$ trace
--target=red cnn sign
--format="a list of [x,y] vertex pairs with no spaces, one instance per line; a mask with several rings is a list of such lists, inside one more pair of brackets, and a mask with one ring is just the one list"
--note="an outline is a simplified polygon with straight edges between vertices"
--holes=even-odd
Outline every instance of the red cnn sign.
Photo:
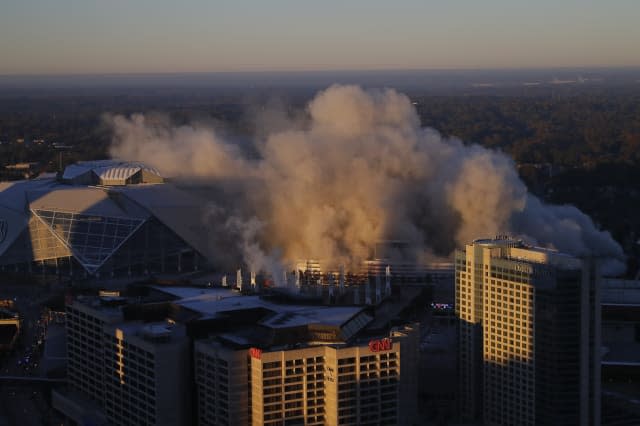
[[371,340],[368,345],[371,352],[378,352],[382,351],[391,350],[392,348],[392,340],[389,338],[382,338],[384,339],[375,340]]
[[249,349],[249,353],[251,357],[259,360],[261,359],[262,351],[262,350],[258,348],[253,347]]

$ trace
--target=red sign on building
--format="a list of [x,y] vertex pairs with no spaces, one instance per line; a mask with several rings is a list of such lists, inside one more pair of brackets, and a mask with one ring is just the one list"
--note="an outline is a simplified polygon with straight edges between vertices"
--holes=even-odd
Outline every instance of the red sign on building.
[[262,351],[262,350],[258,348],[253,347],[249,349],[249,353],[251,357],[257,359],[261,359]]
[[378,352],[382,351],[391,350],[392,348],[392,340],[389,338],[382,338],[384,339],[372,340],[370,341],[368,346],[372,353],[373,352]]

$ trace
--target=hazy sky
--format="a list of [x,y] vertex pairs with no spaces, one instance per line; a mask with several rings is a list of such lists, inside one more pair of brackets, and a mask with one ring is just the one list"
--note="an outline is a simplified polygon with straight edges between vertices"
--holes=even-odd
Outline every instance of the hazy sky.
[[197,71],[451,68],[503,68],[574,66],[640,66],[640,0],[439,0],[323,0],[319,1],[281,0],[0,0],[0,74],[151,72],[184,72]]

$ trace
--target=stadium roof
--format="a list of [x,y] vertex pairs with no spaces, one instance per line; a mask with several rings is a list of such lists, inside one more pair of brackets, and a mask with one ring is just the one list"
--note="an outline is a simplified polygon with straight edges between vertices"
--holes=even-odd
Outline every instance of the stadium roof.
[[158,170],[143,163],[139,162],[131,162],[115,160],[100,160],[94,161],[79,162],[66,167],[62,176],[63,180],[73,183],[84,176],[93,174],[97,179],[99,183],[107,185],[116,182],[123,185],[127,180],[140,171],[144,171],[161,179],[162,177]]
[[[169,183],[155,184],[129,184],[128,178],[141,170],[162,179],[156,170],[141,163],[134,163],[106,160],[93,162],[84,162],[69,166],[64,172],[62,181],[52,177],[33,180],[0,183],[0,258],[25,231],[36,217],[56,237],[90,273],[98,269],[115,249],[132,235],[141,224],[153,217],[172,231],[186,243],[202,255],[208,254],[207,233],[202,220],[206,206],[205,201]],[[108,246],[95,247],[90,250],[89,239],[92,235],[103,242],[108,241]],[[100,182],[109,181],[118,181],[117,186],[91,186],[98,178]],[[84,173],[91,173],[91,179],[73,180]],[[116,236],[108,235],[114,225],[120,233]],[[78,232],[85,232],[87,243]],[[98,221],[104,225],[91,226]],[[134,182],[144,182],[143,178]],[[85,255],[88,251],[92,251],[91,255]]]

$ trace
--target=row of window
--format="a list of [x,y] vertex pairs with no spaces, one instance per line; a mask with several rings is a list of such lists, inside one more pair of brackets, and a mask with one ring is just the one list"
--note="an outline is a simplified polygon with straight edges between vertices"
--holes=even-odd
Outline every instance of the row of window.
[[[285,362],[285,367],[304,366],[306,360],[306,365],[320,364],[324,363],[324,357],[319,356],[317,357],[309,357],[304,360],[303,359],[287,360]],[[272,362],[264,362],[262,365],[262,369],[265,370],[273,369],[277,369],[281,368],[282,364],[280,361],[276,361]]]

